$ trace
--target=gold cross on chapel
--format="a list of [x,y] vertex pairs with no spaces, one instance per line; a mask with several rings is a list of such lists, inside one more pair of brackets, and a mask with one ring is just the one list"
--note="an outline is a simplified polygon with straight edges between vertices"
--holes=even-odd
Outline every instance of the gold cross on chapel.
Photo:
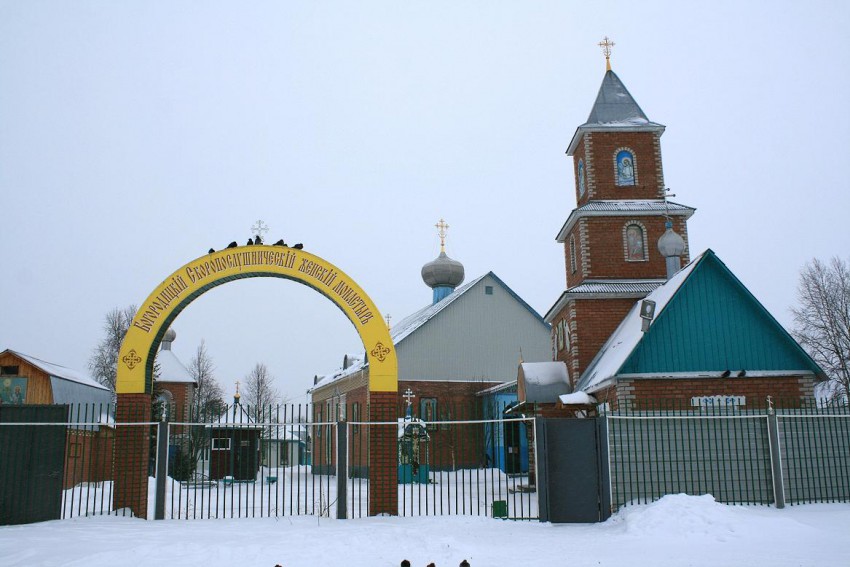
[[449,225],[441,218],[439,222],[435,226],[438,230],[438,234],[440,238],[441,242],[441,252],[445,252],[445,239]]
[[610,71],[611,69],[610,60],[611,48],[616,44],[606,36],[605,36],[602,42],[597,43],[601,48],[602,46],[603,53],[606,59],[606,70]]

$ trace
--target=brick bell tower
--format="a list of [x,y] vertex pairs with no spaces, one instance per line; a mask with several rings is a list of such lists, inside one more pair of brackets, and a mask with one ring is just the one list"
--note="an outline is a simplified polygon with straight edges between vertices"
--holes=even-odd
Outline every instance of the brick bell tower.
[[[606,38],[600,44],[606,57],[606,72],[587,121],[576,129],[566,153],[573,158],[577,208],[573,209],[555,239],[564,245],[566,272],[566,289],[544,317],[552,326],[554,360],[566,362],[571,382],[576,385],[581,374],[634,304],[666,280],[669,260],[676,270],[689,261],[686,222],[696,209],[668,201],[664,182],[660,142],[665,126],[649,120],[610,65],[610,49],[614,44]],[[669,228],[682,236],[685,246],[681,258],[665,258],[656,245]]]

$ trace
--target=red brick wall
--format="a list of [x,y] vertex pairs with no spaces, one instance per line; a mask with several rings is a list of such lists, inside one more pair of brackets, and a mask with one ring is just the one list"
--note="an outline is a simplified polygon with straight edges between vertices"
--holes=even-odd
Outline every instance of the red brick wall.
[[[398,487],[397,436],[396,429],[387,427],[370,427],[368,433],[369,437],[370,457],[369,484],[369,515],[387,514],[398,515]],[[397,403],[397,394],[393,392],[369,392],[370,421],[381,421],[387,415],[391,414]]]
[[573,358],[567,363],[570,370],[580,376],[585,370],[604,343],[617,327],[637,300],[633,299],[587,299],[575,301],[576,325],[575,338],[573,346]]
[[[652,132],[593,132],[585,135],[585,142],[589,141],[592,153],[589,167],[585,166],[593,181],[588,192],[591,200],[644,199],[655,199],[662,198],[664,189],[660,149],[660,135]],[[634,153],[636,168],[636,186],[617,186],[615,182],[616,176],[615,155],[620,148],[627,148]]]
[[[657,243],[666,230],[665,224],[666,220],[663,216],[648,216],[633,215],[620,217],[600,217],[587,219],[587,232],[589,255],[589,269],[585,279],[666,279],[666,269],[665,258],[658,252]],[[646,238],[646,261],[627,261],[623,232],[625,227],[632,221],[638,221],[644,227]],[[686,223],[682,218],[674,219],[674,229],[685,239],[687,234]],[[581,271],[575,274],[570,274],[567,266],[568,281],[574,285],[581,282]],[[683,259],[683,264],[688,262],[687,253]]]
[[[476,393],[499,384],[499,382],[449,382],[399,381],[399,416],[405,415],[406,403],[402,395],[409,387],[417,397],[413,399],[412,416],[424,419],[420,412],[422,398],[434,398],[437,402],[437,417],[439,421],[478,420],[482,419],[482,404]],[[482,424],[453,424],[429,427],[428,462],[433,470],[448,470],[462,468],[477,468],[485,465],[484,430]],[[425,456],[420,453],[420,461],[425,463]]]
[[115,482],[114,503],[115,509],[130,508],[137,517],[147,518],[147,484],[150,449],[150,425],[133,425],[121,426],[122,423],[132,423],[149,422],[151,418],[151,399],[149,394],[119,394],[116,412],[115,455]]
[[177,422],[186,422],[190,421],[190,409],[194,392],[194,385],[190,383],[179,383],[157,382],[158,386],[162,389],[170,392],[172,396],[172,413],[170,417],[170,421]]
[[68,428],[66,436],[65,469],[63,487],[67,489],[84,482],[99,482],[112,480],[112,462],[114,442],[114,429],[101,425],[98,432],[94,432],[82,429]]
[[741,409],[756,409],[766,407],[768,395],[778,407],[794,407],[801,402],[813,400],[813,378],[797,377],[785,377],[754,378],[746,377],[739,378],[693,379],[621,379],[613,386],[593,394],[600,403],[609,403],[612,409],[617,409],[619,403],[629,401],[635,404],[669,402],[672,407],[690,407],[691,397],[712,396],[746,396],[746,405]]
[[[437,401],[437,419],[444,421],[451,420],[481,420],[481,399],[474,394],[500,383],[494,382],[452,382],[400,381],[394,405],[382,408],[385,412],[378,421],[384,422],[397,420],[406,414],[407,403],[403,395],[409,387],[415,396],[412,400],[412,415],[417,418],[424,419],[421,415],[421,399],[434,397]],[[429,429],[428,462],[434,468],[465,468],[482,466],[484,457],[484,442],[481,424],[468,425],[436,426]],[[362,469],[368,465],[368,453],[367,449],[368,427],[356,431],[350,425],[349,448],[349,465]],[[319,466],[335,464],[336,444],[335,437],[328,439],[328,432],[323,429],[320,437],[317,428],[313,433],[313,464]],[[346,393],[347,420],[352,421],[352,404],[361,403],[361,421],[366,421],[366,388],[360,388]],[[314,420],[326,421],[326,403],[321,403],[314,407]],[[329,443],[331,458],[327,459]],[[423,463],[425,456],[421,455],[420,459]]]

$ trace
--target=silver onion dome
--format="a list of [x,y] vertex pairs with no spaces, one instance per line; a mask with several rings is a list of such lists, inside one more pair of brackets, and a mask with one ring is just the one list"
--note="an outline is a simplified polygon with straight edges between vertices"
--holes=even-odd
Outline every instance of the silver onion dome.
[[658,242],[658,249],[663,257],[682,256],[685,251],[685,243],[683,238],[672,229],[672,223],[668,221],[666,225],[666,231],[660,238]]
[[423,281],[431,288],[440,287],[448,287],[455,288],[464,281],[465,273],[463,265],[459,262],[448,257],[443,250],[435,260],[425,264],[422,268],[421,273]]

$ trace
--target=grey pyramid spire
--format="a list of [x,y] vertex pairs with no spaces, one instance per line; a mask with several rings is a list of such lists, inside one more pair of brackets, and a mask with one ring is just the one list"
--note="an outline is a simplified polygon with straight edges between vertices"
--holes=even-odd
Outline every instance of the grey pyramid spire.
[[649,120],[617,75],[609,69],[604,77],[595,102],[587,121],[586,125],[619,123],[630,124],[649,124]]
[[578,127],[567,150],[568,156],[573,154],[583,133],[590,131],[658,131],[663,133],[665,126],[661,124],[650,121],[621,80],[612,70],[608,70],[605,74],[596,99],[586,123]]

